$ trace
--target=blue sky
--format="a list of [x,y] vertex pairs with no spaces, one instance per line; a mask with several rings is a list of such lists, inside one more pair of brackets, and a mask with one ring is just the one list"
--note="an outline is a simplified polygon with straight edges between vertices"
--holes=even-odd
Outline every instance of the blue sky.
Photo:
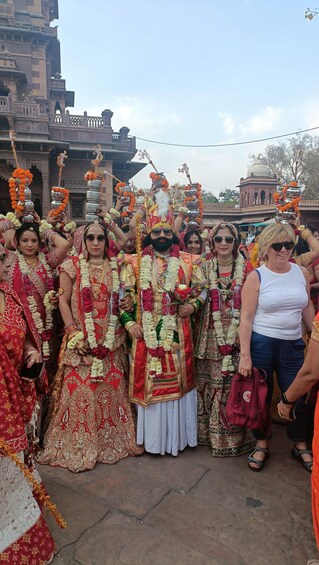
[[[319,77],[317,68],[319,41],[319,17],[310,22],[303,17],[307,7],[316,8],[307,0],[135,0],[59,0],[59,10],[58,33],[61,44],[62,76],[67,80],[67,88],[75,91],[75,108],[69,112],[82,114],[85,109],[91,115],[100,115],[103,109],[110,108],[114,113],[112,124],[115,131],[124,125],[130,128],[130,133],[141,138],[184,144],[205,144],[238,142],[273,136],[319,125]],[[188,164],[192,179],[217,195],[223,188],[234,188],[246,173],[249,162],[248,153],[262,151],[266,143],[224,148],[177,148],[138,141],[138,147],[149,151],[158,169],[165,172],[170,183],[183,182],[186,178],[177,171],[183,162]],[[148,167],[134,178],[136,186],[149,187]]]

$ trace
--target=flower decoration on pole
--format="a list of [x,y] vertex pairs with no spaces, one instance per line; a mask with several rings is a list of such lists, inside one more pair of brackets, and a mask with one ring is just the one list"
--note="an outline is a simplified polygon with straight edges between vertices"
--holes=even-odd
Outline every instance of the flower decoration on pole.
[[52,199],[51,206],[52,216],[58,216],[63,213],[66,208],[68,204],[69,198],[69,190],[65,188],[61,187],[62,171],[65,165],[64,161],[68,158],[67,154],[64,150],[64,152],[59,154],[57,158],[57,164],[59,168],[58,178],[58,182],[57,186],[52,187],[51,192],[51,197]]
[[94,166],[94,171],[90,170],[84,175],[84,180],[87,181],[88,188],[86,196],[86,221],[90,222],[98,220],[97,210],[101,207],[101,196],[102,178],[103,174],[101,174],[98,170],[100,164],[103,159],[102,149],[101,145],[97,145],[93,154],[96,158],[91,161]]
[[292,170],[294,181],[286,184],[282,187],[278,188],[274,195],[274,199],[276,207],[276,211],[275,222],[287,224],[290,223],[295,223],[296,219],[300,217],[299,206],[301,198],[301,188],[298,184],[298,180],[302,172],[302,152],[300,148],[297,151],[295,160],[292,166]]
[[15,146],[16,139],[16,135],[14,131],[10,129],[9,134],[13,154],[16,165],[16,167],[9,181],[9,191],[13,210],[18,211],[23,213],[21,220],[24,222],[33,222],[33,217],[34,205],[31,199],[31,191],[29,187],[32,181],[33,176],[30,170],[19,167],[19,164]]
[[198,183],[193,183],[190,176],[189,169],[186,163],[184,163],[181,168],[178,169],[178,172],[184,172],[188,178],[189,184],[185,186],[184,206],[187,209],[188,225],[189,228],[198,228],[202,222],[203,212],[203,202],[201,189],[201,185]]

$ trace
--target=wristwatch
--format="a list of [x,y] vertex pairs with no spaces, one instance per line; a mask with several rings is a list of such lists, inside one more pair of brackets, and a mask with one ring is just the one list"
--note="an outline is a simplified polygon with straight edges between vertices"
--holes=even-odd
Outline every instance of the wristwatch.
[[288,401],[287,397],[286,396],[285,392],[284,391],[281,395],[281,401],[286,405],[294,405],[294,402]]

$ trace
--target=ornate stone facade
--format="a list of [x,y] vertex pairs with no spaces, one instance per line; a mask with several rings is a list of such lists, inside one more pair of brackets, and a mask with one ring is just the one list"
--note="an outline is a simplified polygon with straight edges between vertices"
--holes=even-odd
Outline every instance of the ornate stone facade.
[[[1,0],[0,6],[0,214],[11,208],[7,182],[14,167],[9,140],[8,130],[13,129],[17,136],[17,149],[20,167],[30,167],[34,177],[32,189],[38,213],[44,214],[50,209],[50,191],[57,179],[56,157],[62,151],[67,150],[68,158],[61,184],[70,189],[70,213],[73,218],[80,221],[85,219],[85,201],[86,185],[82,176],[90,168],[94,147],[98,144],[102,145],[103,158],[102,167],[125,182],[133,177],[145,164],[132,162],[136,149],[136,139],[130,135],[128,127],[122,127],[119,132],[114,132],[111,123],[113,113],[109,109],[102,111],[101,116],[71,115],[68,108],[74,106],[74,92],[66,90],[66,84],[60,73],[60,46],[57,36],[57,28],[49,26],[53,20],[58,19],[58,0]],[[112,178],[107,177],[102,196],[104,206],[110,206],[113,198]]]

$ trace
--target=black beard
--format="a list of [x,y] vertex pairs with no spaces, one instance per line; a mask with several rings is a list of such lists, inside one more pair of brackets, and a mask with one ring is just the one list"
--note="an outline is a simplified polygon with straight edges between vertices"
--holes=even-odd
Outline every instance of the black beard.
[[152,240],[152,245],[156,251],[157,251],[161,252],[166,251],[171,247],[173,243],[172,239],[166,238],[161,238],[161,241],[155,240],[157,239]]

